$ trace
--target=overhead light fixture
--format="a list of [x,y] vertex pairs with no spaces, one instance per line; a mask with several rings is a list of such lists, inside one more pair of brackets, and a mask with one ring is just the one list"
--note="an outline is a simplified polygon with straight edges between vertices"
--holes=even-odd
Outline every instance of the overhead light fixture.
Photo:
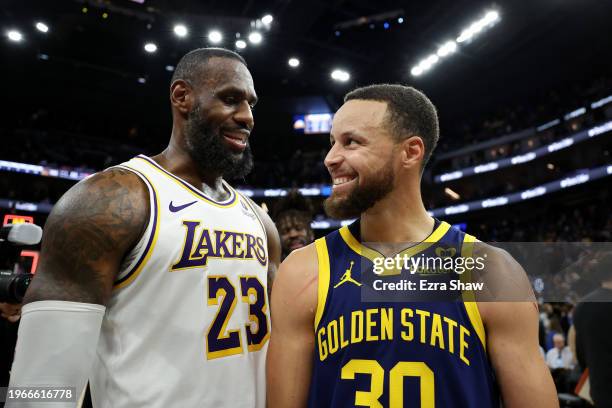
[[448,187],[447,186],[444,190],[445,194],[449,196],[451,199],[456,200],[460,199],[461,197],[459,194],[450,188]]
[[500,17],[499,12],[493,10],[486,13],[484,17],[474,22],[467,28],[463,30],[457,39],[457,43],[467,42],[473,39],[475,36],[486,28],[492,26],[499,21]]
[[47,33],[49,31],[49,27],[45,24],[42,22],[37,22],[35,25],[36,29],[41,32],[43,33]]
[[156,44],[152,43],[146,43],[144,46],[144,50],[149,53],[154,53],[157,51],[157,47]]
[[212,30],[214,31],[210,31],[208,35],[208,39],[211,43],[216,44],[220,43],[222,41],[223,37],[222,33],[216,30]]
[[255,31],[256,32],[251,32],[248,37],[249,41],[253,44],[259,44],[261,43],[263,38],[261,34],[260,33]]
[[293,68],[297,68],[300,64],[300,60],[297,58],[293,57],[288,60],[288,65]]
[[268,14],[264,16],[263,16],[261,20],[263,24],[268,25],[270,25],[273,21],[273,16],[269,14]]
[[411,73],[414,76],[418,76],[422,74],[423,73],[423,69],[419,66],[416,66],[412,68]]
[[457,49],[457,44],[455,41],[451,40],[449,41],[448,41],[444,44],[438,49],[437,54],[440,57],[444,57],[456,51]]
[[20,42],[23,40],[23,36],[19,31],[15,30],[11,30],[6,33],[6,34],[9,40],[15,42]]
[[167,70],[165,71],[172,72],[175,70],[175,67],[172,65],[166,65],[165,69]]
[[420,76],[435,65],[439,60],[457,51],[459,44],[470,42],[475,36],[487,28],[489,28],[495,24],[500,20],[500,16],[499,12],[495,10],[487,11],[484,16],[478,20],[471,23],[468,27],[461,31],[461,34],[454,40],[449,40],[439,47],[436,53],[431,55],[422,61],[417,65],[412,67],[411,72],[412,76]]
[[146,78],[142,77],[139,77],[137,81],[139,82],[137,83],[144,84],[146,83]]
[[247,43],[243,40],[237,40],[235,43],[236,48],[241,49],[243,49],[247,47]]
[[331,78],[337,81],[342,82],[347,82],[350,78],[350,74],[347,72],[343,70],[339,69],[334,69],[331,74]]
[[175,34],[177,36],[182,38],[187,36],[188,32],[188,30],[186,26],[182,24],[178,24],[174,26],[173,30]]

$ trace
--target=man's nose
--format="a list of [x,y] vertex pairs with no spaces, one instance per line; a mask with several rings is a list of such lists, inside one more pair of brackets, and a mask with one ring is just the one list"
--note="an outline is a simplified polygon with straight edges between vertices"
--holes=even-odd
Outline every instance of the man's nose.
[[251,107],[247,101],[243,101],[240,105],[238,110],[234,116],[234,120],[239,123],[243,127],[252,130],[254,126],[254,119]]
[[338,142],[331,147],[324,160],[324,163],[328,170],[338,166],[340,164],[342,160],[342,156],[339,152]]

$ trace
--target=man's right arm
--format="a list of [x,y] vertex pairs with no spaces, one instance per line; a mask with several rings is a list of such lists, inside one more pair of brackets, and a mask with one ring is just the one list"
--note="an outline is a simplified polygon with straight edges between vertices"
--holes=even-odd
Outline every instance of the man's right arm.
[[[26,293],[9,387],[53,386],[73,388],[78,398],[84,389],[93,364],[106,304],[110,296],[115,278],[123,258],[137,241],[146,228],[149,210],[149,200],[147,188],[138,176],[126,170],[112,169],[95,175],[81,182],[68,191],[56,205],[45,226],[40,263],[37,273]],[[6,406],[28,408],[42,406],[35,402],[15,404],[8,399]],[[58,403],[57,408],[74,407],[74,402]]]
[[149,215],[149,195],[146,187],[137,175],[127,170],[113,168],[94,175],[79,183],[68,191],[55,206],[45,225],[43,236],[40,263],[36,274],[24,298],[24,304],[44,300],[54,300],[80,302],[104,305],[110,296],[115,278],[122,260],[126,253],[135,245],[146,228]]
[[317,307],[318,281],[318,266],[316,249],[313,243],[303,248],[292,252],[280,266],[273,288],[271,304],[272,332],[267,357],[267,386],[268,408],[297,408],[306,407],[311,376],[314,345],[314,320]]

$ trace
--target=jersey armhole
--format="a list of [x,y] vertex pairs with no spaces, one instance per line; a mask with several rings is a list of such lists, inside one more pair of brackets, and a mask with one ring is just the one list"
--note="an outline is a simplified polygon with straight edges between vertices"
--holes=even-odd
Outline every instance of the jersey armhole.
[[318,286],[317,305],[314,323],[314,330],[316,332],[324,313],[326,306],[330,281],[330,267],[329,256],[325,237],[316,240],[315,245],[317,253],[318,263]]
[[132,253],[133,259],[129,264],[121,266],[121,270],[114,283],[113,290],[120,289],[130,284],[140,273],[151,256],[157,240],[159,228],[159,216],[160,212],[158,194],[155,188],[148,178],[141,172],[131,167],[124,165],[119,165],[115,168],[120,168],[131,172],[139,177],[147,187],[149,195],[150,211],[148,223],[141,237],[132,250],[137,252],[135,256]]
[[[484,350],[486,351],[486,334],[480,313],[472,291],[462,293],[463,303],[471,324],[474,329],[475,330]],[[461,258],[471,258],[473,254],[474,245],[477,240],[473,235],[465,234],[462,244],[461,251]],[[461,277],[461,281],[471,282],[471,273],[468,269]]]

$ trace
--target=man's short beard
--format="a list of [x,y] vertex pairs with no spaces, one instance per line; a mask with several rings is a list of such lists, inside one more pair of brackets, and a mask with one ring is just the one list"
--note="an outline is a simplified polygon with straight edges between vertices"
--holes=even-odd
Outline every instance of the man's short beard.
[[218,173],[224,178],[229,180],[243,178],[250,172],[253,166],[253,158],[248,141],[245,150],[241,153],[234,153],[229,147],[224,144],[221,134],[213,129],[202,119],[201,108],[198,103],[191,111],[184,128],[187,151],[196,164],[200,171],[204,173]]
[[325,212],[332,218],[337,219],[346,219],[357,218],[365,211],[373,206],[380,200],[393,190],[394,181],[395,177],[391,163],[390,163],[377,172],[380,175],[360,187],[357,179],[357,185],[344,198],[334,197],[333,190],[331,196],[325,200],[324,205]]

